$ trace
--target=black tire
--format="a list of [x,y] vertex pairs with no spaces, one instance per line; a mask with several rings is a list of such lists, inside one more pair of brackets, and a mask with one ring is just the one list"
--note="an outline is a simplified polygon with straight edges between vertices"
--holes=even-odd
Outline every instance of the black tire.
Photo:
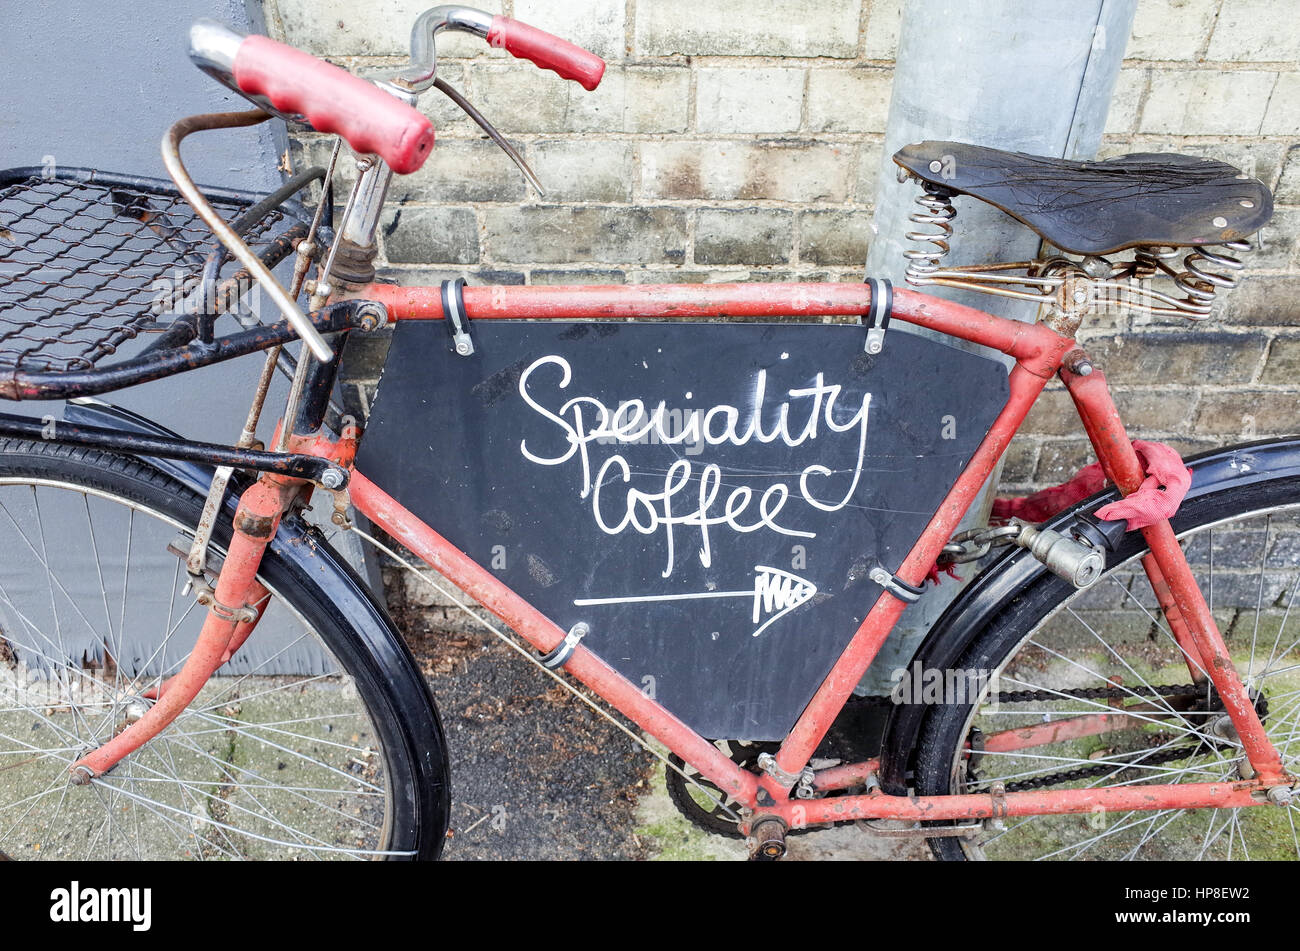
[[[257,631],[179,718],[154,740],[87,786],[68,786],[67,765],[144,709],[140,694],[178,668],[191,647],[203,614],[184,591],[183,549],[198,520],[203,498],[170,477],[138,460],[92,450],[3,439],[0,449],[0,647],[0,802],[0,849],[6,858],[436,858],[444,840],[449,808],[445,744],[436,709],[414,662],[383,610],[363,595],[341,610],[320,562],[266,554],[258,577],[269,592]],[[231,534],[228,512],[214,530],[214,556],[219,559]],[[306,531],[309,544],[324,545],[324,538]],[[359,592],[364,585],[344,567]]]
[[[970,684],[970,672],[998,672],[997,682],[980,682],[979,698],[947,698],[927,711],[913,763],[916,793],[924,795],[987,791],[999,780],[1007,788],[1080,788],[1093,785],[1212,781],[1237,775],[1240,748],[1221,735],[1222,715],[1210,693],[1178,690],[1193,679],[1153,600],[1139,558],[1146,550],[1139,533],[1129,533],[1099,582],[1082,593],[1046,572],[1004,599],[955,666]],[[1300,477],[1281,476],[1186,500],[1173,522],[1242,676],[1267,703],[1264,724],[1292,774],[1299,772],[1300,675],[1292,669],[1300,660]],[[1122,815],[1042,816],[1005,820],[1005,829],[986,828],[978,839],[933,838],[928,841],[939,859],[996,858],[1300,858],[1300,815],[1293,804],[1225,810],[1135,812]],[[1092,710],[1111,701],[1136,710],[1127,727],[1023,749],[978,752],[996,732],[1074,717],[1084,723]],[[1081,699],[1077,688],[1108,688],[1112,695]],[[1036,691],[1036,699],[996,703],[1015,691]],[[1079,768],[1089,774],[1069,779],[1063,774]]]

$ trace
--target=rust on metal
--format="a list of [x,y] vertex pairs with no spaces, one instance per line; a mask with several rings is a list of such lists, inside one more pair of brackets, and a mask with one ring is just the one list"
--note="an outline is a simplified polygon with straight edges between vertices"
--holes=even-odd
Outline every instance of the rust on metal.
[[[220,609],[219,605],[241,606],[260,600],[266,589],[255,580],[265,549],[303,480],[265,474],[241,495],[235,519],[235,529],[206,615],[195,645],[179,672],[169,680],[144,715],[98,748],[83,755],[70,767],[71,776],[99,776],[159,734],[191,703],[214,673],[250,633],[240,627],[251,623]],[[241,529],[253,527],[252,533]]]
[[[1254,705],[1228,655],[1226,645],[1170,524],[1167,519],[1140,530],[1178,611],[1178,617],[1191,643],[1190,649],[1205,667],[1244,747],[1251,766],[1268,786],[1293,782],[1283,767],[1279,753],[1269,739]],[[1061,374],[1104,471],[1126,497],[1138,489],[1147,476],[1128,437],[1101,371],[1081,377],[1062,367]]]
[[1135,726],[1150,722],[1149,718],[1135,720],[1131,713],[1141,711],[1164,712],[1165,708],[1147,704],[1138,704],[1133,707],[1131,712],[1110,714],[1106,713],[1088,714],[988,734],[984,739],[984,750],[988,752],[1001,753],[1071,740]]
[[[360,512],[512,628],[540,652],[551,652],[563,641],[567,633],[505,585],[359,473],[355,473],[349,486],[354,503]],[[580,643],[565,666],[565,672],[586,685],[644,730],[665,744],[743,806],[751,809],[757,801],[758,777],[739,766],[710,742],[700,736]]]
[[783,802],[764,809],[791,822],[798,808],[805,824],[871,819],[892,819],[908,821],[969,820],[1049,814],[1085,814],[1099,810],[1114,811],[1207,808],[1230,808],[1268,805],[1260,794],[1267,786],[1259,781],[1210,783],[1191,783],[1168,786],[1123,786],[1008,792],[996,797],[988,792],[940,796],[893,796],[882,793]]
[[858,763],[845,764],[816,771],[813,784],[814,788],[819,791],[829,791],[849,788],[866,784],[879,770],[879,757]]
[[[672,319],[676,318],[861,316],[870,306],[870,288],[861,283],[747,283],[706,285],[657,285],[465,287],[464,294],[466,313],[472,319]],[[1062,355],[1074,342],[1040,324],[1030,324],[994,316],[978,310],[902,288],[894,288],[893,318],[989,346],[1016,357],[1034,374],[1050,378],[1056,371]],[[375,284],[364,289],[359,296],[385,304],[392,320],[444,319],[439,287],[403,287]]]
[[267,539],[272,537],[278,525],[279,518],[278,514],[273,516],[253,513],[245,511],[238,511],[235,517],[234,526],[236,531],[250,538]]
[[[990,474],[1047,380],[1017,363],[1010,375],[1010,398],[899,570],[898,577],[911,585],[920,586]],[[797,773],[805,767],[840,710],[869,667],[906,605],[886,592],[881,594],[777,753],[777,765],[788,773]],[[763,785],[776,796],[780,787],[765,781]]]

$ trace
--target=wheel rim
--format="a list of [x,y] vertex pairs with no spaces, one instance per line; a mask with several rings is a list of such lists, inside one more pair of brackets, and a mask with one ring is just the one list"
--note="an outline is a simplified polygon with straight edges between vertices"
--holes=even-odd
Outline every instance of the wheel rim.
[[[999,669],[965,724],[966,744],[952,755],[952,790],[986,793],[998,782],[1011,791],[1027,788],[1058,789],[1239,779],[1243,754],[1210,690],[1177,691],[1192,682],[1192,669],[1153,598],[1138,556],[1107,573],[1094,587],[1067,600],[1026,636]],[[1188,559],[1226,639],[1230,653],[1251,695],[1263,698],[1264,726],[1291,774],[1300,772],[1300,505],[1230,517],[1181,535]],[[961,846],[971,858],[1160,859],[1300,858],[1300,803],[1287,805],[1229,809],[1094,812],[1088,815],[1017,817]],[[1121,711],[1114,728],[1018,749],[1014,731],[1066,723],[1092,726]],[[1033,700],[999,703],[996,697],[1024,690],[1036,693]],[[1087,771],[1088,775],[1068,780],[1071,771]],[[1107,696],[1082,696],[1101,687]]]
[[[326,649],[310,623],[271,589],[254,637],[163,733],[87,786],[69,786],[67,768],[79,755],[103,742],[147,707],[143,694],[180,668],[201,626],[203,611],[185,591],[183,558],[169,551],[190,527],[147,505],[104,491],[55,480],[2,478],[0,487],[0,548],[23,565],[17,580],[0,575],[0,849],[10,858],[92,859],[370,857],[382,854],[389,839],[390,799],[379,736],[352,679]],[[265,629],[277,642],[261,651],[253,646]]]

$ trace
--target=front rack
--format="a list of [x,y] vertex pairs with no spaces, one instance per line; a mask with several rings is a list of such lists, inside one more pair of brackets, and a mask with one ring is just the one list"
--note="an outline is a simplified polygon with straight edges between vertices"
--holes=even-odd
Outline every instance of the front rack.
[[[296,335],[283,320],[262,326],[247,292],[255,284],[237,268],[203,222],[167,180],[108,174],[91,169],[34,167],[0,171],[0,397],[12,399],[58,399],[96,394],[207,365],[291,341]],[[307,231],[310,219],[293,195],[324,176],[321,169],[299,174],[270,196],[225,189],[203,189],[210,201],[270,269],[284,260]],[[322,333],[346,330],[359,324],[364,308],[354,303],[325,307],[309,317]],[[221,314],[233,316],[233,331],[217,337],[213,327]]]

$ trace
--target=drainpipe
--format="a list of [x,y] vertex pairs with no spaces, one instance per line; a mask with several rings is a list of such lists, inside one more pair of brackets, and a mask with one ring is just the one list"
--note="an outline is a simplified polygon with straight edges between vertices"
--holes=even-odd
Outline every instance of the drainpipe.
[[[867,256],[866,273],[904,286],[906,233],[920,188],[913,182],[898,184],[892,154],[906,144],[926,140],[952,140],[1029,153],[1075,159],[1095,158],[1136,9],[1136,0],[1098,0],[1029,4],[1019,0],[930,0],[904,4],[888,122],[875,201],[875,233]],[[1031,259],[1039,253],[1039,238],[1023,225],[989,205],[959,195],[948,264],[971,264]],[[906,612],[862,683],[859,692],[885,695],[892,688],[891,673],[907,664],[923,635],[961,589],[961,583],[947,577]],[[925,292],[1012,319],[1032,322],[1037,316],[1036,304],[950,288],[926,287]],[[995,472],[961,528],[985,524],[999,472]],[[983,350],[928,331],[918,331],[948,343]],[[976,572],[968,565],[959,571],[968,580]]]

